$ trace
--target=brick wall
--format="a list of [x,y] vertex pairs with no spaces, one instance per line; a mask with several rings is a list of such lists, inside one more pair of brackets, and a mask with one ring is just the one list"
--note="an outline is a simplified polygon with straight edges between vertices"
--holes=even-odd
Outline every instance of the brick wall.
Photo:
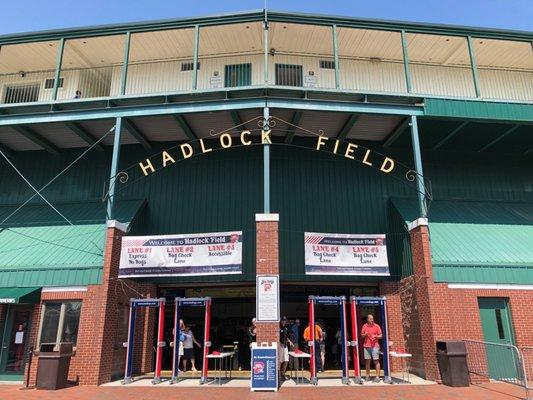
[[[256,221],[256,275],[267,274],[279,274],[279,246],[278,221],[268,220],[270,221]],[[268,343],[279,342],[279,323],[257,323],[256,339],[257,343],[268,342]],[[273,219],[277,219],[275,214]]]

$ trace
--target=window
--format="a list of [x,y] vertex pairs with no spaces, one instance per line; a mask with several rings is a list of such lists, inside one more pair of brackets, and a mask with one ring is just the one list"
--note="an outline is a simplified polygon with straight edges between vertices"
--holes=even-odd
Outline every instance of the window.
[[320,68],[325,69],[335,69],[335,62],[331,60],[320,60],[319,63]]
[[7,86],[5,90],[4,103],[9,104],[17,103],[34,102],[38,101],[40,85],[38,84],[27,84],[23,85]]
[[81,301],[67,301],[65,302],[44,302],[42,306],[40,331],[38,343],[50,343],[71,342],[75,345],[77,341],[81,307]]
[[283,86],[303,86],[302,65],[276,64],[275,67],[276,81],[276,85]]
[[252,63],[244,63],[246,64],[241,64],[225,65],[225,87],[230,87],[247,86],[251,85],[251,73]]
[[[45,89],[53,89],[55,80],[55,78],[49,78],[45,80]],[[64,79],[65,78],[60,78],[58,87],[61,88],[63,87]]]
[[[182,72],[187,71],[193,71],[194,69],[194,62],[186,62],[181,64],[181,70]],[[198,62],[197,65],[197,70],[200,70],[200,62]]]

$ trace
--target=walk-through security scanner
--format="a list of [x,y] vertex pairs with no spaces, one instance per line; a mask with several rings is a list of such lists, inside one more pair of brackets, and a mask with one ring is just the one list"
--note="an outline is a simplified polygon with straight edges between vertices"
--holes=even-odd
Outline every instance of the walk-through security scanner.
[[389,349],[388,328],[386,302],[386,297],[358,297],[352,296],[350,299],[352,330],[352,348],[354,364],[355,383],[363,383],[361,378],[359,358],[359,351],[358,340],[359,334],[357,320],[358,322],[358,317],[357,306],[379,306],[380,312],[380,325],[383,337],[381,349],[383,356],[382,368],[384,373],[384,383],[392,383],[390,371],[390,360]]
[[315,348],[315,305],[322,305],[335,306],[339,307],[339,313],[341,324],[341,354],[342,376],[342,384],[349,384],[348,360],[347,349],[347,330],[346,307],[346,296],[309,296],[309,316],[310,340],[308,344],[310,351],[310,382],[315,385],[319,384],[316,371],[316,364],[315,360],[316,352],[320,352],[320,349]]
[[174,327],[173,348],[172,352],[173,356],[172,361],[172,375],[170,384],[178,382],[179,366],[180,357],[179,352],[180,323],[182,307],[205,307],[204,328],[203,362],[200,383],[206,383],[208,376],[208,361],[207,357],[209,353],[209,349],[211,345],[210,338],[211,308],[211,297],[189,298],[184,298],[176,297],[175,300]]
[[130,307],[128,331],[128,341],[123,345],[127,348],[126,357],[126,363],[125,374],[123,384],[127,384],[132,382],[132,374],[134,349],[135,327],[136,315],[138,307],[151,307],[158,308],[159,313],[156,358],[156,366],[152,383],[156,384],[161,382],[162,349],[165,345],[164,338],[164,326],[165,304],[165,298],[145,298],[141,299],[130,299]]

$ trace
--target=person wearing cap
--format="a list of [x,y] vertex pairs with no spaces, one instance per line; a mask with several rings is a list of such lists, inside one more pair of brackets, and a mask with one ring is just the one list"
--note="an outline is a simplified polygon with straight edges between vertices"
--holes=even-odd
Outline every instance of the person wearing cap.
[[292,343],[289,337],[289,330],[287,317],[283,316],[280,321],[280,339],[279,346],[280,368],[280,381],[286,380],[286,373],[288,365],[289,359],[289,346],[292,346]]

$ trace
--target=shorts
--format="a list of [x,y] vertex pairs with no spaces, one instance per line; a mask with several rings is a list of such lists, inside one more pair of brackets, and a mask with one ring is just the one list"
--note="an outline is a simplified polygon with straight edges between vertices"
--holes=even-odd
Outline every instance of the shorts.
[[369,348],[365,347],[364,350],[364,359],[367,360],[373,359],[374,361],[379,360],[379,348],[377,347]]
[[194,359],[194,349],[192,348],[184,348],[184,350],[183,359],[187,360],[191,360]]
[[281,363],[290,361],[289,360],[289,352],[288,347],[283,345],[279,345],[278,352],[279,358],[279,362]]

